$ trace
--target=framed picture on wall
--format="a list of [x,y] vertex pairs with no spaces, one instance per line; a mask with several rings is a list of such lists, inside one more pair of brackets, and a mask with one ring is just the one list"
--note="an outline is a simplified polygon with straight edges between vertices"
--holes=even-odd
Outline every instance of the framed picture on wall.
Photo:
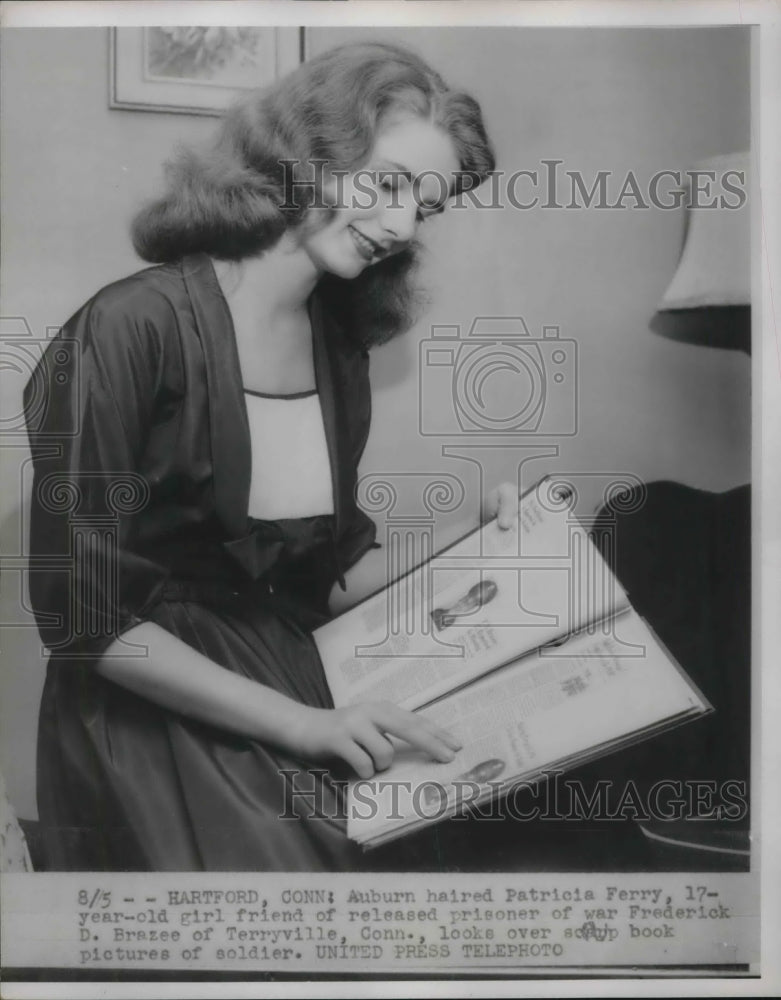
[[301,61],[303,52],[303,29],[294,27],[198,26],[116,27],[109,30],[110,69],[109,106],[114,109],[208,115],[218,116],[243,90],[266,85],[296,66]]

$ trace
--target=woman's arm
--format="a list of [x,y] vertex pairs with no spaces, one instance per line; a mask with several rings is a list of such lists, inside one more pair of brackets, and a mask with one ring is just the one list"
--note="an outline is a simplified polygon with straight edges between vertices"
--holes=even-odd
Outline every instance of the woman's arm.
[[[394,753],[387,735],[397,736],[440,761],[451,761],[460,744],[449,734],[425,719],[387,703],[372,703],[331,710],[306,706],[252,680],[224,669],[155,623],[144,622],[124,633],[124,643],[115,640],[94,667],[102,676],[163,707],[244,737],[272,744],[309,761],[341,757],[364,779],[390,765]],[[146,657],[128,656],[125,652],[127,640],[147,647]]]
[[[141,474],[140,461],[155,422],[155,410],[161,391],[169,395],[176,378],[178,336],[169,302],[156,294],[154,282],[132,278],[104,289],[71,317],[48,345],[24,391],[25,414],[34,469],[29,518],[29,593],[43,643],[55,657],[98,657],[116,635],[146,619],[166,577],[165,568],[133,551],[127,542],[133,532],[135,518],[148,501],[150,482]],[[171,338],[177,338],[175,350],[170,350]]]
[[342,614],[377,591],[389,585],[387,552],[383,546],[369,550],[350,568],[344,573],[345,589],[343,590],[339,583],[334,584],[329,597],[329,608],[332,615]]

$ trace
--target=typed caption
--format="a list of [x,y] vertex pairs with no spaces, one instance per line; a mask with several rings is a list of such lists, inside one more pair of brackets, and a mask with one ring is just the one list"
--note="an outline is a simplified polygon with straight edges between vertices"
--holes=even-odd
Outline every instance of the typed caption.
[[513,972],[546,969],[610,967],[620,970],[697,966],[756,974],[759,954],[758,880],[750,874],[537,874],[439,875],[359,874],[342,876],[228,873],[221,875],[5,875],[2,919],[4,967],[97,970],[158,970],[305,973]]

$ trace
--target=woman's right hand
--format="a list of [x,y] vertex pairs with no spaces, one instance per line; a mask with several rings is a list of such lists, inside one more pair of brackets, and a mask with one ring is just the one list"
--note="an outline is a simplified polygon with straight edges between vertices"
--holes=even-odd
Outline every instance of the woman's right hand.
[[300,752],[308,759],[314,760],[338,757],[347,762],[361,778],[370,778],[378,771],[386,770],[393,761],[394,749],[389,736],[397,737],[441,762],[451,762],[462,745],[452,734],[424,718],[388,702],[369,702],[338,709],[324,709],[308,708],[302,717],[297,741]]

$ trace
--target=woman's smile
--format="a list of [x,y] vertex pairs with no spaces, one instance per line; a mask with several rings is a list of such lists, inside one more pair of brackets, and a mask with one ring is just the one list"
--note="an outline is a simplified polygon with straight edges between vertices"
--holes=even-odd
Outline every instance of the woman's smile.
[[[355,278],[366,268],[401,251],[413,241],[419,224],[425,219],[442,211],[460,164],[453,141],[445,131],[427,120],[401,113],[388,121],[378,133],[366,162],[359,170],[345,175],[328,195],[334,197],[334,212],[328,223],[307,232],[300,245],[319,272],[330,273],[345,279]],[[347,232],[350,240],[348,248],[345,237]]]
[[365,260],[371,261],[384,255],[386,251],[385,248],[375,242],[355,228],[353,225],[348,225],[348,229],[358,252]]

